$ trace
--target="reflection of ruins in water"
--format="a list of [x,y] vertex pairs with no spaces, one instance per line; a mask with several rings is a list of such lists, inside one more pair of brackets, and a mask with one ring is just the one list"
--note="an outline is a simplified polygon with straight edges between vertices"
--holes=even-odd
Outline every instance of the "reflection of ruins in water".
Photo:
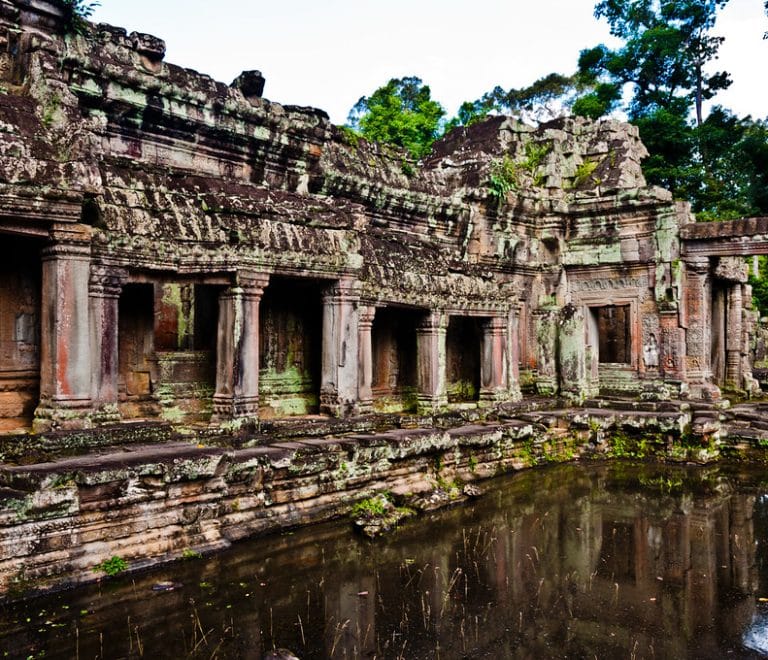
[[[397,549],[371,546],[378,565],[391,554],[421,558],[380,581],[379,593],[373,581],[343,581],[339,598],[325,615],[339,621],[350,620],[349,631],[378,625],[382,607],[361,616],[359,590],[369,591],[367,598],[400,605],[399,623],[385,622],[378,632],[388,634],[396,651],[398,639],[416,657],[426,657],[439,646],[443,657],[458,657],[471,652],[472,657],[625,656],[631,652],[637,657],[719,657],[728,649],[737,648],[755,613],[757,578],[753,521],[754,495],[733,492],[723,481],[699,481],[696,495],[681,494],[680,476],[656,469],[618,485],[609,481],[610,468],[568,474],[572,478],[561,482],[562,472],[537,474],[527,485],[538,481],[536,494],[521,495],[520,489],[495,493],[495,503],[482,502],[472,511],[456,511],[434,519],[444,529],[425,542],[402,538],[419,532],[413,529],[402,530]],[[365,645],[348,632],[346,642],[361,652],[375,652],[375,641],[370,634]]]
[[[756,602],[762,545],[766,502],[755,503],[758,492],[733,489],[717,469],[691,469],[619,464],[529,471],[497,482],[481,500],[407,525],[390,538],[371,543],[349,535],[347,526],[325,525],[288,535],[248,542],[205,562],[190,562],[113,590],[84,589],[65,596],[70,613],[88,609],[89,617],[41,634],[33,619],[42,604],[29,605],[33,624],[12,624],[0,613],[0,644],[21,656],[33,648],[64,657],[74,645],[72,630],[79,625],[79,653],[86,658],[103,651],[112,656],[131,654],[125,619],[139,632],[145,654],[163,658],[194,645],[194,620],[207,632],[208,651],[219,644],[218,657],[259,658],[274,645],[291,648],[302,658],[433,658],[489,657],[722,657],[725,653],[748,654],[740,642],[752,623],[762,625]],[[169,593],[153,594],[151,585],[162,578],[183,582],[184,588]],[[15,611],[15,621],[23,621],[26,614]]]

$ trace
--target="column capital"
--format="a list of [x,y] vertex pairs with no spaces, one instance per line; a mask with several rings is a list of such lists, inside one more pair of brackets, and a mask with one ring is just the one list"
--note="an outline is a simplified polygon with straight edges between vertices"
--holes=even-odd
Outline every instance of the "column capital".
[[493,334],[502,334],[507,331],[508,321],[507,317],[496,316],[483,319],[482,325],[485,332]]
[[324,303],[330,303],[355,302],[359,301],[362,290],[362,284],[358,279],[349,277],[343,277],[328,286],[323,292],[322,297]]
[[109,266],[98,265],[91,267],[89,278],[89,295],[92,297],[110,297],[115,298],[119,297],[123,287],[128,278],[128,273],[126,269],[120,268],[116,268]]
[[263,295],[264,289],[268,286],[270,278],[270,274],[244,270],[236,271],[234,287],[240,288],[245,296],[256,297],[260,298]]
[[709,257],[695,256],[687,256],[683,258],[687,271],[692,272],[696,274],[703,275],[707,274],[710,270],[711,266]]
[[437,310],[431,310],[418,323],[416,329],[418,333],[428,333],[448,330],[449,316],[444,312]]
[[376,311],[376,306],[366,306],[368,305],[359,307],[359,327],[362,329],[366,328],[369,329],[372,325],[375,317]]
[[90,242],[55,242],[45,247],[41,253],[42,262],[58,259],[65,259],[85,261],[89,261],[91,257],[91,247]]

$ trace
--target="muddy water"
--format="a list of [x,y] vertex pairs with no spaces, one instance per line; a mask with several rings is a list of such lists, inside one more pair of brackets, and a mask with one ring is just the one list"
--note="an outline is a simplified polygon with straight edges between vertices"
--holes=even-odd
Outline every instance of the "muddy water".
[[720,468],[674,468],[620,463],[615,465],[565,466],[528,471],[491,482],[483,499],[408,523],[388,539],[371,543],[352,534],[346,523],[323,525],[276,537],[243,543],[211,559],[190,559],[169,568],[2,608],[0,627],[0,657],[91,658],[262,658],[272,647],[286,647],[303,658],[748,658],[768,655],[768,476]]

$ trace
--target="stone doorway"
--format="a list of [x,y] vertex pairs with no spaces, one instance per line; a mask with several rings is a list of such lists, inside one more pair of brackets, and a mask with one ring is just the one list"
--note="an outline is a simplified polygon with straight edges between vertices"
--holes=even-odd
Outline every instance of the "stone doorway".
[[159,414],[170,421],[203,422],[210,418],[215,384],[218,298],[223,286],[206,284],[166,282],[162,283],[132,283],[124,286],[119,303],[119,332],[118,336],[120,412],[124,419],[143,418]]
[[598,362],[602,364],[618,364],[629,365],[631,361],[631,332],[630,305],[609,305],[601,307],[591,308],[597,335],[598,357]]
[[313,414],[318,413],[321,375],[322,345],[322,322],[323,314],[322,299],[323,281],[273,276],[265,290],[260,304],[259,417],[266,418]]
[[482,334],[479,319],[469,317],[451,316],[448,325],[446,339],[446,389],[449,403],[465,403],[478,402],[480,393],[481,371],[480,363]]
[[381,412],[409,412],[417,410],[417,351],[416,328],[424,313],[402,308],[381,308],[376,311],[372,329],[373,373],[372,390],[374,410]]
[[40,384],[41,253],[42,242],[31,238],[2,235],[3,257],[0,261],[0,432],[31,427],[35,408],[39,400]]

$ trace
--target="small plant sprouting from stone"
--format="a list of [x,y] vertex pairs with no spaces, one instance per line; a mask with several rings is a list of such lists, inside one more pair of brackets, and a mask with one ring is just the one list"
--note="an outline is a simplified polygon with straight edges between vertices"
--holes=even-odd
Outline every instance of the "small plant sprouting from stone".
[[83,34],[87,31],[88,21],[98,6],[102,4],[98,1],[76,0],[61,0],[64,16],[64,27],[65,33]]
[[346,125],[342,125],[337,127],[344,143],[355,148],[359,146],[360,141],[362,138],[361,134],[351,127]]
[[356,503],[352,508],[351,512],[352,518],[371,518],[384,515],[388,512],[389,506],[389,500],[385,494],[379,494],[373,497],[368,498]]
[[500,201],[504,199],[509,192],[517,188],[517,168],[514,162],[509,155],[505,155],[502,159],[494,160],[491,164],[488,183],[489,194]]
[[98,564],[93,568],[94,572],[102,572],[109,576],[114,576],[127,570],[128,566],[127,562],[122,558],[118,556],[113,556]]
[[182,553],[182,558],[186,560],[197,559],[202,559],[202,554],[199,552],[190,548],[185,548]]
[[579,187],[587,183],[591,180],[596,185],[600,183],[599,179],[593,176],[594,173],[598,166],[598,162],[594,160],[585,160],[577,166],[573,181],[573,187]]
[[536,171],[543,162],[546,156],[550,153],[552,146],[546,143],[542,143],[528,142],[525,146],[525,159],[521,166],[533,175],[535,175]]

